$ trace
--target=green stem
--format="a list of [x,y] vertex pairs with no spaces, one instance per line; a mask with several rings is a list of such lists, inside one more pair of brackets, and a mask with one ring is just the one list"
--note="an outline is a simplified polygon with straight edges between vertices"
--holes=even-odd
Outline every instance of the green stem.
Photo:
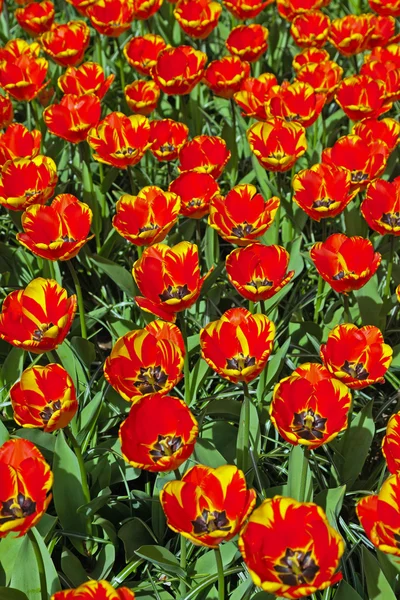
[[174,474],[176,478],[176,480],[180,480],[181,479],[181,475],[180,474],[179,469],[175,469],[174,472]]
[[97,57],[97,61],[99,65],[103,68],[102,59],[102,43],[100,34],[96,31],[96,43]]
[[299,502],[305,502],[307,477],[310,452],[309,448],[305,446],[304,451],[304,455],[302,468],[301,477],[299,496]]
[[87,480],[87,476],[83,458],[80,446],[72,432],[70,426],[67,426],[65,429],[67,436],[70,441],[77,459],[82,483],[82,490],[86,501],[88,504],[91,500],[90,492]]
[[185,402],[188,406],[190,403],[190,372],[189,357],[187,335],[187,330],[185,316],[185,310],[178,314],[180,322],[182,335],[184,340],[185,349],[184,366],[184,392]]
[[242,382],[244,395],[244,432],[243,455],[243,461],[241,466],[240,464],[241,469],[246,472],[249,466],[250,462],[250,454],[249,450],[250,444],[250,403],[251,403],[248,385],[246,382]]
[[[180,565],[182,569],[186,572],[187,558],[186,539],[182,534],[180,537]],[[180,583],[179,592],[180,592],[180,596],[183,598],[188,588],[186,582],[182,580]]]
[[342,295],[344,310],[344,315],[346,323],[352,323],[350,309],[349,303],[349,299],[348,295],[343,293]]
[[116,41],[116,42],[118,50],[119,62],[119,66],[120,78],[122,90],[124,92],[125,88],[125,84],[124,63],[124,58],[119,38],[117,36]]
[[87,339],[87,331],[85,319],[85,314],[83,298],[82,291],[78,277],[78,276],[74,267],[71,260],[66,261],[66,262],[71,274],[75,286],[79,311],[79,315],[81,331],[81,335],[83,339]]
[[225,585],[224,570],[220,547],[214,549],[217,566],[218,578],[218,600],[225,600]]
[[254,302],[249,300],[248,309],[250,313],[254,314]]
[[391,236],[390,249],[390,255],[387,268],[387,273],[385,286],[384,293],[384,297],[389,299],[390,295],[390,285],[392,274],[394,258],[394,254],[395,236],[393,235]]
[[324,284],[324,280],[320,275],[318,279],[318,284],[317,293],[315,301],[314,318],[314,322],[317,323],[322,299],[322,292]]
[[138,192],[138,188],[135,181],[134,176],[134,172],[133,167],[129,166],[127,168],[130,184],[131,188],[131,192],[133,196],[137,196],[136,195]]
[[42,600],[48,600],[46,575],[44,563],[42,555],[36,538],[31,528],[28,532],[28,536],[33,548],[37,564],[37,568],[39,576],[40,584],[40,588],[41,596]]

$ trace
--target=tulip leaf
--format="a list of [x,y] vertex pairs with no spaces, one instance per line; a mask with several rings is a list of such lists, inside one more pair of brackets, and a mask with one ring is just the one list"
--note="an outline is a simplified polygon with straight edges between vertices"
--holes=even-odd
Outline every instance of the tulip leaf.
[[[246,400],[244,400],[242,405],[239,423],[239,428],[237,438],[236,452],[237,454],[237,467],[246,473],[252,466],[251,452],[253,455],[255,462],[257,462],[257,457],[260,449],[261,441],[261,436],[258,412],[256,407],[251,400],[248,400],[250,407],[249,440],[249,447],[246,446],[246,430],[247,426],[246,421]],[[251,485],[254,475],[254,470],[253,468],[247,477],[247,483]]]
[[392,589],[380,567],[378,562],[372,554],[364,546],[362,549],[362,557],[368,592],[369,600],[396,600],[396,597]]
[[16,382],[22,372],[23,368],[25,352],[19,348],[13,347],[8,354],[2,366],[0,373],[0,399],[5,399],[8,393],[8,388]]
[[81,386],[85,388],[87,384],[87,377],[80,360],[76,352],[68,341],[66,339],[57,349],[57,354],[63,366],[71,377],[77,390],[78,391]]
[[99,271],[104,273],[114,281],[118,287],[131,298],[138,294],[138,290],[135,284],[131,273],[123,267],[110,260],[98,255],[93,255],[90,260]]
[[118,536],[123,542],[125,553],[125,559],[127,563],[135,559],[135,551],[144,545],[149,545],[157,540],[151,530],[144,521],[136,517],[127,521],[126,521],[118,531]]
[[4,444],[9,438],[9,434],[7,429],[5,425],[4,425],[2,421],[0,421],[0,446]]
[[[84,505],[86,501],[82,488],[82,481],[77,458],[66,442],[63,431],[60,431],[57,436],[55,447],[53,470],[54,476],[54,482],[53,491],[55,507],[63,529],[85,536],[87,535],[87,526],[88,522],[84,515],[78,512],[79,507]],[[71,536],[70,541],[80,553],[86,556],[88,553],[81,539]]]
[[197,462],[206,466],[214,468],[225,465],[226,461],[224,457],[218,450],[215,445],[213,441],[209,439],[205,439],[201,437],[197,440],[194,451],[194,457]]
[[96,352],[94,344],[88,340],[77,336],[71,337],[71,345],[84,365],[89,368],[96,358]]
[[[17,533],[10,532],[6,537],[0,540],[0,572],[2,576],[2,580],[6,585],[9,585],[21,547],[25,538],[23,537],[16,537]],[[4,573],[4,580],[3,578]]]
[[373,401],[370,401],[355,417],[341,439],[337,442],[331,444],[336,453],[336,458],[335,463],[339,473],[340,479],[340,483],[345,484],[349,490],[361,472],[369,452],[375,431],[375,427],[372,413]]
[[337,600],[362,600],[361,596],[357,592],[356,590],[349,585],[346,581],[342,580],[339,585],[336,593],[334,597]]
[[345,485],[335,488],[331,488],[324,490],[317,495],[314,500],[317,504],[323,508],[327,516],[330,523],[334,528],[338,529],[337,520],[340,513],[345,495],[346,490],[346,486]]
[[210,269],[219,263],[220,252],[219,249],[219,241],[217,232],[211,227],[207,227],[205,235],[205,256],[207,269]]
[[300,444],[292,448],[290,452],[288,474],[288,496],[302,502],[310,502],[313,498],[313,493],[312,476],[307,455],[307,449],[302,447]]
[[25,593],[17,589],[13,588],[0,587],[0,596],[1,600],[28,600],[28,598]]
[[180,577],[186,577],[185,571],[181,567],[175,555],[165,548],[160,546],[152,545],[144,545],[134,552],[136,555],[152,563],[157,565],[167,572],[177,575]]
[[[190,573],[191,577],[195,576],[198,577],[213,575],[217,573],[217,564],[215,558],[215,554],[214,550],[209,550],[200,557],[194,564]],[[236,545],[234,542],[231,541],[220,545],[220,548],[224,569],[228,568],[233,561],[240,555]]]
[[61,559],[61,568],[63,572],[74,587],[76,587],[89,580],[88,574],[87,574],[78,557],[74,555],[71,551],[64,547],[62,552]]
[[375,274],[362,288],[354,292],[358,305],[362,321],[362,325],[374,325],[383,330],[384,330],[386,318],[386,311],[384,317],[381,316],[382,296],[378,290],[378,279]]
[[257,387],[257,398],[260,403],[262,401],[270,390],[272,385],[278,378],[284,364],[285,358],[290,346],[291,338],[290,336],[273,355],[260,375]]

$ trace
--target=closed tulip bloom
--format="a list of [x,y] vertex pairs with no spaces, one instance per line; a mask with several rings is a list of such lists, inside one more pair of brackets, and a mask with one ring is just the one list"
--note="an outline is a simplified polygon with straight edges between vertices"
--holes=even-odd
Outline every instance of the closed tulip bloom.
[[238,57],[243,61],[255,62],[267,51],[268,45],[268,40],[269,32],[267,28],[259,24],[254,24],[247,25],[240,25],[232,29],[225,43],[226,47],[231,54]]
[[31,281],[25,289],[13,291],[4,299],[0,316],[0,338],[21,349],[37,354],[47,352],[55,349],[63,342],[69,330],[75,315],[77,299],[75,295],[68,297],[66,291],[54,280],[39,277]]
[[198,425],[190,410],[183,400],[170,396],[156,394],[141,399],[132,406],[128,417],[122,424],[119,430],[119,437],[121,444],[121,452],[124,458],[131,466],[151,472],[164,472],[177,469],[192,455],[198,435]]
[[120,587],[118,589],[114,589],[108,581],[102,580],[97,581],[93,580],[85,582],[75,589],[69,589],[57,592],[51,596],[51,600],[94,600],[95,597],[98,600],[135,600],[135,594],[130,588]]
[[106,78],[103,68],[98,64],[94,62],[86,62],[78,67],[68,67],[64,73],[58,80],[58,86],[64,94],[73,94],[77,95],[94,94],[100,99],[104,97],[114,80],[115,76],[113,73]]
[[222,11],[222,7],[220,3],[212,0],[179,0],[173,13],[175,18],[184,32],[191,37],[199,39],[204,39],[208,37],[213,30],[217,27],[219,18]]
[[287,122],[283,119],[279,118],[272,118],[267,121],[255,123],[247,131],[247,136],[248,142],[252,151],[263,168],[269,171],[278,172],[283,172],[288,170],[296,163],[297,159],[305,153],[307,149],[307,144],[305,128],[300,123],[294,122]]
[[8,96],[4,96],[0,94],[0,129],[4,129],[12,123],[14,116],[13,106],[11,101]]
[[395,36],[396,28],[396,22],[394,16],[390,15],[386,16],[368,14],[368,18],[373,26],[373,29],[369,37],[368,44],[368,50],[378,46],[387,46]]
[[156,65],[158,56],[162,50],[163,50],[168,46],[161,36],[154,34],[145,34],[147,35],[133,37],[123,48],[124,55],[129,65],[142,75],[151,75],[152,68]]
[[89,131],[87,140],[93,151],[93,158],[99,162],[105,163],[121,169],[125,169],[138,163],[142,158],[150,146],[149,140],[150,128],[147,118],[141,115],[135,115],[128,117],[119,112],[112,112],[99,122],[97,126]]
[[321,358],[325,366],[335,378],[340,380],[352,389],[361,389],[373,384],[384,382],[384,376],[388,369],[392,360],[393,349],[385,343],[381,332],[376,326],[365,326],[360,328],[352,324],[343,324],[335,327],[329,334],[326,343],[321,346],[320,350]]
[[172,119],[164,119],[160,120],[155,120],[150,122],[150,135],[149,140],[152,144],[150,150],[154,157],[159,161],[170,161],[177,158],[180,150],[187,140],[189,133],[188,127],[183,123],[175,121]]
[[188,242],[181,242],[171,248],[165,244],[156,244],[145,249],[141,258],[134,263],[132,273],[142,295],[144,296],[134,297],[140,308],[157,316],[167,321],[174,322],[176,318],[176,313],[192,306],[199,298],[202,286],[209,273],[202,277],[200,275],[199,258],[197,246]]
[[152,68],[152,77],[164,93],[171,95],[184,95],[189,94],[202,79],[204,72],[204,68],[207,61],[207,55],[202,52],[195,50],[190,46],[179,46],[176,48],[167,47],[158,54],[156,65]]
[[279,84],[276,78],[272,73],[264,73],[257,78],[250,77],[242,81],[240,91],[235,93],[233,97],[235,102],[243,111],[242,115],[248,117],[253,117],[258,120],[268,120],[267,106],[273,87]]
[[400,411],[390,416],[387,425],[385,435],[382,441],[382,452],[386,461],[388,470],[393,474],[400,472]]
[[236,56],[228,56],[221,59],[212,61],[207,68],[204,74],[204,83],[218,96],[225,98],[232,98],[234,93],[240,90],[242,82],[250,75],[250,64],[241,60]]
[[28,55],[32,58],[38,58],[40,51],[40,44],[37,42],[29,42],[20,38],[16,38],[8,41],[4,46],[0,48],[0,61],[12,62],[24,55]]
[[331,27],[329,36],[329,40],[338,52],[344,56],[348,57],[359,53],[367,48],[369,38],[373,30],[373,25],[367,15],[363,14],[359,15],[350,14],[343,17],[333,19],[331,23]]
[[10,395],[14,419],[20,426],[28,428],[39,428],[48,433],[66,427],[78,410],[78,405],[73,381],[64,368],[57,364],[52,363],[45,366],[34,366],[24,370],[19,381],[10,388]]
[[373,10],[380,15],[387,16],[394,16],[392,17],[400,16],[400,8],[398,4],[397,0],[368,0],[371,8]]
[[86,23],[82,21],[71,21],[65,24],[54,25],[49,31],[44,33],[40,38],[40,40],[43,50],[52,58],[55,63],[64,67],[75,66],[82,62],[86,50],[89,44],[90,38],[90,30]]
[[362,214],[371,229],[383,235],[388,234],[400,236],[400,177],[397,177],[391,182],[381,179],[377,179],[368,185],[364,201],[362,202],[361,209]]
[[86,12],[90,5],[97,1],[95,0],[66,0],[69,4],[75,8],[80,15],[85,16],[86,16]]
[[114,228],[128,241],[138,246],[147,246],[162,241],[172,228],[178,219],[180,208],[180,199],[176,194],[164,191],[156,186],[146,186],[135,196],[125,194],[118,201],[116,205],[116,213],[112,222]]
[[212,548],[217,548],[220,543],[231,540],[240,530],[254,506],[256,499],[256,491],[247,488],[245,476],[236,466],[230,465],[221,466],[215,469],[201,465],[196,465],[187,471],[180,481],[170,481],[165,484],[160,495],[160,501],[167,519],[167,523],[170,528],[195,544]]
[[288,252],[283,247],[276,245],[265,246],[259,243],[250,244],[243,248],[238,248],[232,251],[226,259],[226,268],[228,280],[243,297],[254,302],[269,299],[290,282],[294,275],[294,271],[287,271],[290,257]]
[[163,0],[133,0],[134,16],[136,20],[147,20],[157,12],[158,12],[162,5]]
[[[370,61],[362,66],[360,72],[360,78],[363,76],[373,80],[375,84],[379,85],[384,99],[380,114],[382,114],[391,108],[393,102],[400,99],[400,68],[393,63],[388,62],[382,63],[379,61]],[[373,96],[376,104],[378,104],[378,100]]]
[[295,16],[291,24],[290,33],[296,44],[301,48],[307,48],[311,47],[322,48],[326,43],[328,39],[330,28],[330,18],[319,10],[311,10]]
[[272,223],[280,204],[279,198],[274,196],[266,201],[253,184],[240,184],[231,189],[225,198],[219,195],[214,196],[211,200],[210,206],[209,225],[216,230],[225,240],[243,247],[255,241],[265,233]]
[[197,219],[201,218],[209,212],[210,201],[220,190],[219,186],[215,179],[208,173],[202,173],[195,171],[185,171],[176,178],[169,186],[169,190],[179,196],[181,203],[180,214],[186,217]]
[[240,20],[244,20],[251,19],[255,17],[261,13],[269,4],[273,3],[273,0],[223,0],[223,4],[232,15],[236,18]]
[[342,574],[338,571],[344,550],[344,543],[341,536],[330,524],[322,508],[313,503],[302,503],[290,498],[276,496],[263,501],[261,505],[253,511],[239,538],[239,548],[254,583],[267,592],[287,598],[296,599],[311,595],[318,590],[323,590],[341,580]]
[[68,260],[76,256],[80,250],[94,235],[89,235],[92,218],[92,212],[88,205],[79,201],[76,197],[70,194],[62,194],[55,197],[50,206],[45,206],[37,204],[28,207],[21,217],[21,221],[24,232],[16,234],[17,240],[25,247],[38,256],[52,261],[61,260]]
[[351,180],[351,175],[349,171],[340,167],[323,163],[321,164],[315,164],[310,168],[301,171],[294,176],[292,183],[294,193],[293,199],[313,220],[320,221],[321,219],[334,217],[341,213],[356,195],[358,190],[352,189]]
[[336,92],[336,100],[350,120],[357,121],[367,117],[376,118],[390,109],[392,105],[386,98],[385,84],[379,80],[375,80],[366,75],[355,75],[344,79],[340,84]]
[[400,45],[396,43],[392,43],[385,47],[380,46],[373,48],[371,52],[364,55],[364,64],[372,61],[378,61],[382,63],[393,63],[396,68],[400,68]]
[[104,365],[104,375],[109,384],[127,401],[136,402],[145,396],[151,396],[157,393],[163,395],[167,394],[181,379],[185,353],[183,338],[178,328],[170,323],[164,323],[160,321],[154,321],[142,329],[135,330],[126,334],[118,339]]
[[18,101],[30,101],[35,98],[39,93],[47,84],[46,79],[48,67],[48,62],[43,58],[37,58],[29,53],[27,53],[9,61],[3,60],[0,64],[0,87]]
[[74,95],[76,94],[65,94],[62,98],[59,104],[54,104],[47,107],[43,113],[43,119],[50,132],[54,135],[75,144],[85,141],[90,130],[98,124],[101,114],[101,107],[99,98],[94,94]]
[[348,413],[351,403],[351,394],[346,385],[337,379],[322,365],[315,363],[306,363],[294,370],[290,376],[283,379],[275,386],[270,409],[270,417],[273,424],[279,433],[285,440],[294,445],[301,444],[314,449],[333,440],[340,432],[347,428],[348,422]]
[[50,29],[54,21],[55,11],[53,2],[46,0],[39,2],[30,2],[26,7],[15,9],[15,16],[19,26],[32,36],[37,36]]
[[383,484],[378,494],[366,496],[359,501],[356,507],[357,517],[367,536],[376,548],[382,552],[396,556],[400,556],[400,545],[399,541],[400,533],[400,475],[396,473],[388,477]]
[[4,538],[11,532],[18,533],[18,538],[24,535],[38,523],[47,509],[52,497],[50,492],[53,482],[53,475],[48,464],[41,453],[33,443],[27,440],[16,438],[5,442],[0,448],[0,538]]
[[17,123],[12,123],[3,134],[0,133],[0,166],[2,166],[9,160],[13,160],[17,158],[33,158],[39,154],[41,145],[42,135],[40,131],[35,129],[30,132],[23,124]]
[[323,6],[324,2],[323,0],[277,0],[277,6],[278,12],[280,16],[289,21],[293,21],[296,16],[315,10],[319,9]]
[[178,168],[181,173],[187,171],[195,171],[208,173],[216,179],[221,175],[230,158],[231,154],[227,147],[225,140],[217,136],[199,135],[188,141],[184,145],[181,149],[179,155],[180,164]]
[[310,47],[306,48],[299,53],[294,56],[292,63],[293,68],[296,72],[306,65],[310,63],[317,63],[325,61],[330,60],[330,56],[328,51],[324,49],[314,47]]
[[246,308],[234,308],[226,311],[219,320],[208,323],[200,332],[200,344],[202,356],[210,367],[223,378],[234,383],[242,381],[248,383],[257,377],[265,367],[273,347],[275,332],[275,324],[262,314],[252,315]]
[[267,112],[274,118],[281,118],[290,123],[295,122],[307,127],[311,126],[317,119],[320,115],[325,104],[326,98],[324,94],[318,93],[307,83],[295,80],[292,84],[286,81],[279,86],[272,88],[267,108]]
[[161,92],[159,86],[152,80],[139,79],[128,85],[124,89],[125,99],[130,110],[136,114],[147,116],[151,114],[156,108],[158,104]]
[[326,97],[326,105],[332,101],[335,92],[343,76],[343,69],[336,62],[329,60],[320,62],[310,63],[303,66],[296,74],[296,80],[310,85],[317,93],[324,94]]
[[99,0],[89,5],[86,11],[86,16],[88,17],[93,28],[101,34],[111,37],[118,37],[123,33],[129,29],[134,18],[134,9],[132,0]]
[[319,242],[313,245],[310,251],[310,256],[322,278],[337,292],[346,294],[353,290],[357,290],[364,286],[376,272],[381,262],[381,255],[374,251],[371,241],[359,236],[349,237],[339,232],[328,237],[325,242]]
[[38,155],[33,158],[19,158],[8,161],[2,166],[0,177],[0,205],[12,210],[20,211],[25,209],[32,204],[45,204],[49,198],[53,195],[58,179],[56,166],[53,160],[46,156]]
[[358,190],[363,189],[372,181],[377,178],[384,172],[389,154],[389,150],[385,143],[378,141],[367,142],[357,135],[347,135],[342,137],[337,140],[332,148],[327,148],[323,150],[321,158],[323,163],[334,165],[347,169],[350,172],[353,188]]
[[380,120],[374,119],[365,119],[359,122],[354,125],[352,133],[362,138],[368,144],[375,141],[383,142],[387,147],[390,153],[392,152],[400,142],[400,123],[392,118],[385,118]]

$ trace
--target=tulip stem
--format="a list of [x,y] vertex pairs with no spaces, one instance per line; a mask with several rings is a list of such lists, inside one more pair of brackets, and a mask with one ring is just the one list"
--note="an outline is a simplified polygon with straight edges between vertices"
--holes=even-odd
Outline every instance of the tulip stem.
[[310,451],[308,447],[304,448],[304,453],[302,469],[299,494],[299,499],[298,497],[299,502],[306,502],[306,487],[308,471],[308,467],[309,461]]
[[83,298],[82,291],[77,273],[70,259],[66,262],[71,274],[75,286],[79,311],[79,315],[81,331],[81,335],[83,339],[87,339],[87,331],[85,319],[85,314]]
[[385,286],[384,293],[384,297],[386,298],[390,298],[390,285],[392,274],[394,258],[394,254],[395,236],[391,234],[390,251],[390,255],[387,268],[387,273]]
[[342,294],[343,303],[344,307],[344,314],[345,322],[348,323],[352,323],[350,310],[349,303],[349,298],[347,294]]
[[322,297],[322,293],[324,284],[324,280],[323,279],[320,275],[318,279],[318,284],[317,293],[315,301],[314,320],[315,323],[318,323],[318,319]]
[[[180,565],[182,569],[186,572],[187,556],[186,542],[186,538],[182,535],[180,535]],[[181,580],[179,590],[181,597],[183,598],[188,588],[188,587],[185,581]]]
[[218,577],[218,600],[225,600],[225,587],[224,570],[220,547],[218,546],[215,550],[215,556],[217,565]]
[[124,63],[124,59],[121,47],[120,41],[118,37],[115,37],[118,50],[119,62],[120,80],[123,93],[124,93],[125,88],[125,84]]
[[44,563],[42,555],[36,538],[34,533],[32,529],[30,529],[27,534],[33,548],[37,565],[38,574],[39,574],[41,596],[42,600],[48,600],[47,589],[47,583]]
[[82,482],[82,490],[85,497],[87,503],[89,503],[91,500],[90,492],[87,480],[87,476],[83,458],[80,446],[72,432],[71,428],[68,425],[65,429],[67,436],[70,441],[77,459]]
[[185,313],[183,310],[179,315],[181,330],[184,341],[185,348],[184,365],[184,394],[185,402],[188,406],[190,403],[190,374],[189,355],[188,348],[187,331],[185,317]]
[[250,463],[249,456],[250,458],[250,403],[251,403],[249,391],[247,382],[242,381],[244,396],[244,430],[243,451],[242,464],[237,466],[240,468],[246,473]]

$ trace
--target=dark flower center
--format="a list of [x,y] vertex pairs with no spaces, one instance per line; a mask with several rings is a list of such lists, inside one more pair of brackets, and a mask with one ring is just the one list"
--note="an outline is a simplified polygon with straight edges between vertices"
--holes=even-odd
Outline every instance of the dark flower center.
[[266,278],[262,279],[263,278],[254,278],[254,279],[246,283],[247,286],[251,286],[255,288],[257,290],[261,287],[271,287],[274,283]]
[[160,227],[155,223],[151,222],[149,223],[143,227],[139,228],[138,233],[139,231],[139,234],[143,233],[147,231],[150,231],[158,229]]
[[59,400],[47,405],[39,415],[42,420],[46,423],[49,421],[54,412],[59,411],[61,408],[61,403]]
[[388,213],[384,213],[381,218],[381,222],[392,227],[400,227],[400,212],[390,212]]
[[246,356],[242,353],[240,353],[234,357],[227,359],[227,363],[226,368],[241,371],[244,369],[255,365],[256,361],[255,357],[251,356]]
[[117,149],[115,152],[116,155],[129,156],[137,153],[137,149],[130,147],[122,147],[124,148]]
[[281,160],[287,156],[287,155],[284,151],[280,150],[282,151],[277,151],[270,153],[267,158],[272,158],[277,160]]
[[342,270],[332,277],[333,280],[340,280],[350,275],[355,275],[355,271],[346,271]]
[[155,463],[157,463],[159,459],[165,456],[171,456],[179,450],[182,445],[182,438],[178,436],[163,436],[159,434],[157,441],[153,446],[153,449],[149,453]]
[[140,373],[137,379],[134,384],[139,390],[143,394],[153,393],[162,390],[166,383],[169,376],[161,369],[161,366],[155,366],[153,367],[140,367]]
[[46,332],[55,325],[51,321],[50,323],[46,323],[40,324],[37,329],[33,331],[32,336],[33,340],[36,341],[41,341],[43,337],[45,332]]
[[217,530],[226,532],[230,531],[231,527],[228,520],[226,516],[226,511],[220,511],[222,512],[215,511],[211,512],[207,510],[203,510],[202,514],[195,519],[192,523],[195,535],[200,535],[206,533],[210,533]]
[[336,201],[328,198],[323,198],[319,200],[318,200],[313,203],[312,207],[316,209],[319,208],[329,208],[332,204],[336,203],[334,202]]
[[290,429],[300,437],[307,440],[322,439],[325,429],[325,424],[328,418],[323,418],[319,415],[315,413],[311,408],[306,411],[303,411],[299,413],[294,413],[293,421]]
[[280,560],[278,564],[274,565],[274,569],[278,574],[279,579],[286,585],[291,586],[296,586],[302,584],[309,584],[314,580],[316,575],[320,569],[316,564],[311,555],[311,551],[307,552],[304,552],[300,550],[293,550],[287,547],[285,554]]
[[16,498],[12,498],[5,502],[0,503],[2,504],[0,511],[0,524],[3,523],[20,518],[23,518],[33,514],[36,509],[36,503],[29,498],[26,497],[22,494],[20,492]]
[[195,206],[201,206],[204,204],[204,200],[201,198],[194,198],[189,201],[187,205],[190,207]]
[[353,378],[359,380],[364,380],[369,377],[369,373],[364,367],[363,363],[351,362],[346,360],[344,364],[341,369],[343,371],[349,375]]
[[232,234],[237,237],[240,238],[244,237],[250,234],[255,230],[254,226],[245,221],[241,224],[236,226],[237,227],[232,228]]
[[368,179],[368,174],[365,173],[361,171],[359,171],[351,173],[351,181],[356,183],[364,181],[367,179]]
[[159,149],[161,153],[171,152],[175,151],[175,147],[173,144],[169,143],[166,144],[161,146],[160,147]]
[[288,115],[285,117],[285,121],[288,122],[296,121],[302,118],[301,117],[299,114],[294,114],[292,115]]
[[32,198],[40,193],[40,190],[34,190],[30,189],[32,190],[27,190],[25,193],[25,197],[28,199]]
[[163,293],[158,295],[162,301],[166,301],[175,298],[182,300],[186,296],[190,294],[187,283],[186,285],[180,286],[173,286],[169,285]]

